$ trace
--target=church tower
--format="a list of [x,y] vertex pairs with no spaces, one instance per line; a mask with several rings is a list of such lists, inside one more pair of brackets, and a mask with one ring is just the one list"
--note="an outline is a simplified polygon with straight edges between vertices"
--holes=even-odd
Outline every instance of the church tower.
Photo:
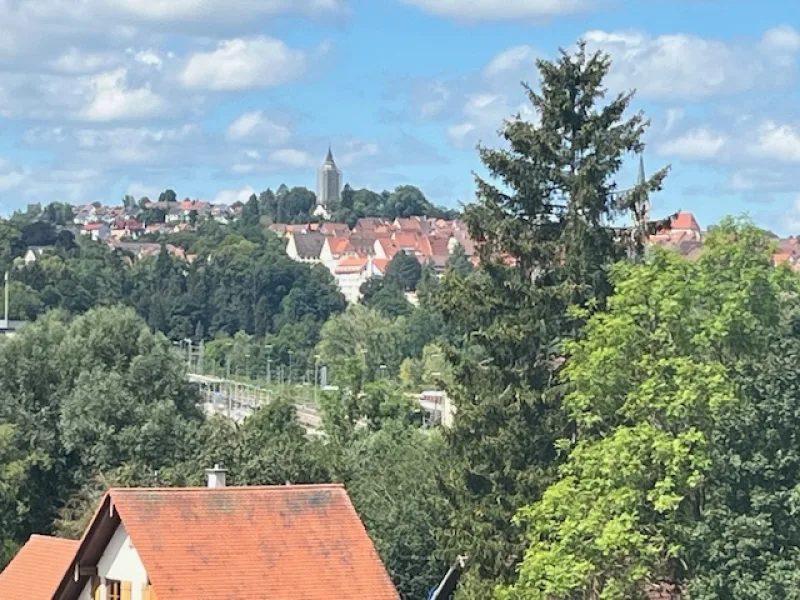
[[318,174],[318,182],[317,205],[326,211],[332,203],[336,203],[340,200],[342,175],[335,163],[331,149],[329,146],[327,157]]

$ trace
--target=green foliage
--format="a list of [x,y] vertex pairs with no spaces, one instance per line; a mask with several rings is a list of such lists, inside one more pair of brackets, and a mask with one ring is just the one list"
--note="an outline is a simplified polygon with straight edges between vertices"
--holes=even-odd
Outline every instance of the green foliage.
[[[452,468],[443,486],[454,512],[443,548],[450,560],[458,554],[469,554],[472,566],[460,591],[461,598],[486,598],[496,582],[510,582],[525,545],[519,530],[508,523],[520,507],[539,498],[555,476],[559,459],[553,444],[568,432],[568,422],[559,405],[558,356],[560,342],[576,334],[585,315],[566,312],[572,303],[591,311],[602,307],[609,292],[607,265],[625,254],[604,223],[620,213],[612,198],[616,175],[629,152],[641,150],[645,121],[641,115],[625,116],[632,98],[628,93],[606,101],[603,83],[611,65],[605,54],[587,55],[582,44],[574,55],[563,53],[556,62],[538,61],[539,89],[524,86],[537,121],[529,122],[518,115],[505,123],[501,132],[508,149],[480,148],[481,160],[496,183],[477,178],[477,202],[465,208],[465,221],[480,247],[481,269],[465,278],[453,267],[445,275],[435,301],[451,328],[463,334],[448,358],[454,364],[454,382],[449,391],[458,409],[454,430],[448,435]],[[647,188],[659,188],[664,172],[647,182]]]
[[437,489],[437,479],[445,465],[446,453],[441,437],[394,423],[371,435],[360,438],[346,449],[344,460],[346,472],[344,479],[348,492],[402,598],[412,600],[426,598],[429,591],[445,574],[449,565],[435,557],[437,542],[433,532],[445,525],[447,507]]
[[576,427],[571,439],[559,442],[570,458],[541,499],[518,513],[518,520],[527,528],[530,544],[520,568],[518,582],[500,595],[509,598],[544,599],[584,597],[603,599],[643,598],[647,583],[682,580],[688,556],[686,531],[703,518],[721,422],[741,410],[741,390],[733,378],[743,360],[760,355],[768,349],[769,331],[778,325],[781,298],[788,290],[780,272],[771,268],[766,237],[752,226],[727,221],[708,240],[706,253],[694,263],[663,250],[656,250],[647,264],[620,264],[612,270],[616,293],[608,299],[608,309],[589,318],[580,340],[565,345],[569,359],[564,372],[570,391],[563,404]]
[[404,291],[415,291],[421,276],[422,267],[416,258],[407,254],[403,251],[399,251],[392,259],[389,263],[385,274],[387,279],[396,282]]
[[20,458],[11,457],[11,461],[35,459],[35,466],[23,480],[16,496],[26,505],[17,527],[3,531],[2,538],[22,543],[31,531],[48,532],[58,509],[100,471],[116,469],[127,464],[149,471],[178,464],[187,458],[187,442],[202,419],[195,406],[197,400],[171,350],[171,345],[160,334],[153,334],[131,309],[103,308],[93,310],[71,321],[62,313],[52,312],[27,327],[16,336],[0,342],[0,368],[4,374],[0,382],[0,423],[13,424],[15,451]]
[[464,278],[468,277],[474,269],[473,264],[466,255],[464,247],[460,243],[455,246],[453,251],[447,259],[446,268],[447,269],[452,271]]

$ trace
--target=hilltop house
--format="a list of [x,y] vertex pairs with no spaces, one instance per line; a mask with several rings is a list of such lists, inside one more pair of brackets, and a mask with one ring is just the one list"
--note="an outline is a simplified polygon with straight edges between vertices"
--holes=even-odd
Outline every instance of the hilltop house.
[[79,543],[34,535],[0,576],[0,598],[35,600],[225,600],[230,599],[303,600],[399,600],[399,596],[342,485],[295,485],[260,487],[224,487],[224,469],[209,469],[209,488],[143,489],[113,489],[108,491]]

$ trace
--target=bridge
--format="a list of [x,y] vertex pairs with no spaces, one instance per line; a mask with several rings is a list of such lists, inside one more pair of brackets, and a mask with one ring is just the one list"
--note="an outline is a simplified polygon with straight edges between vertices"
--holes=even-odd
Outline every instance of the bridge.
[[[199,386],[200,391],[204,401],[203,407],[207,414],[221,414],[237,422],[241,423],[258,409],[271,403],[275,393],[267,389],[252,384],[189,372],[187,376],[188,381]],[[299,421],[309,434],[316,435],[322,432],[323,426],[321,415],[315,403],[301,400],[294,403],[295,410]]]

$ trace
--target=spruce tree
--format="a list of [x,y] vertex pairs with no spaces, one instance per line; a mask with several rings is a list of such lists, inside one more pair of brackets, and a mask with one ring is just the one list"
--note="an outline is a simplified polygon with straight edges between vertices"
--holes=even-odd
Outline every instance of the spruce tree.
[[[452,519],[441,539],[448,560],[457,554],[469,554],[472,567],[462,582],[459,598],[487,599],[496,584],[511,581],[525,545],[512,520],[518,508],[537,499],[552,480],[559,460],[554,441],[569,434],[569,424],[560,409],[558,371],[564,359],[559,350],[562,341],[574,335],[587,312],[602,306],[610,288],[605,271],[608,264],[625,256],[625,249],[608,224],[629,208],[617,200],[615,177],[627,155],[644,150],[641,140],[647,124],[642,114],[626,115],[633,93],[621,94],[606,102],[603,82],[610,68],[610,58],[603,53],[588,54],[582,42],[573,55],[562,50],[557,61],[538,61],[539,88],[523,84],[535,116],[531,122],[518,115],[505,122],[501,132],[506,148],[478,148],[492,181],[477,177],[477,201],[465,209],[465,220],[479,247],[481,269],[466,280],[453,273],[445,275],[437,302],[451,325],[462,332],[461,342],[449,353],[455,369],[455,383],[450,391],[457,407],[456,424],[448,434],[452,468],[442,487],[450,502]],[[630,199],[660,188],[666,170],[639,185]]]

